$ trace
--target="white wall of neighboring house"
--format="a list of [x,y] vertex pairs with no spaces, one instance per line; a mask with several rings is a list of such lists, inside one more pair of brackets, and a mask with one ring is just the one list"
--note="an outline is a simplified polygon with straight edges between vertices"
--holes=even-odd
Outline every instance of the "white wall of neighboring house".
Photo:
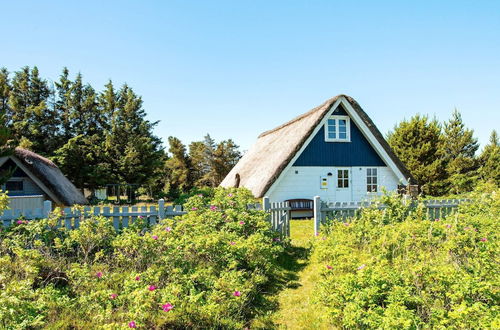
[[[287,171],[282,178],[273,185],[266,195],[269,196],[271,202],[279,202],[290,199],[313,199],[314,196],[320,196],[322,200],[328,202],[361,201],[369,199],[381,194],[383,187],[389,191],[396,191],[399,180],[389,167],[364,167],[360,166],[350,167],[318,167],[292,166]],[[367,168],[377,168],[378,193],[367,193]],[[337,169],[349,169],[350,173],[348,189],[338,189],[337,184]],[[328,181],[327,189],[321,189],[321,179],[326,177]],[[332,173],[332,176],[328,176],[327,173]]]

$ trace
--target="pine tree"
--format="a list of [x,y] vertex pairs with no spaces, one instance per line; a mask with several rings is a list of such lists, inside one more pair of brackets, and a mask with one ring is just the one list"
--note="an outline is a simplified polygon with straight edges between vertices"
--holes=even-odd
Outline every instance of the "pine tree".
[[404,120],[395,126],[394,131],[389,133],[387,139],[389,144],[394,152],[405,165],[421,187],[424,194],[439,195],[445,192],[444,188],[446,175],[443,166],[442,134],[440,125],[435,119],[429,120],[427,116],[416,115],[408,121]]
[[213,186],[215,187],[219,185],[226,176],[236,164],[241,157],[241,153],[239,152],[239,148],[230,138],[229,140],[221,141],[217,146],[213,154],[212,168],[210,172],[213,178]]
[[477,179],[477,162],[475,154],[479,146],[476,138],[473,137],[473,131],[465,128],[462,118],[460,113],[455,109],[450,120],[444,124],[443,145],[443,155],[446,168],[448,184],[452,193],[459,194],[465,192],[471,191]]
[[[136,95],[130,87],[124,85],[118,93],[115,105],[116,107],[112,114],[111,127],[107,133],[105,145],[107,159],[111,166],[113,177],[122,183],[143,184],[147,182],[154,174],[156,170],[161,164],[163,157],[160,139],[153,134],[152,130],[157,123],[149,121],[145,119],[146,115],[142,106],[142,99]],[[113,91],[108,89],[100,99],[106,99],[106,93],[110,92],[110,95],[115,95]]]
[[10,113],[10,109],[8,104],[10,91],[11,88],[10,83],[9,74],[6,68],[1,68],[0,71],[0,115],[3,116],[2,121],[2,125],[8,125],[10,121],[9,118]]
[[170,158],[166,161],[165,165],[168,172],[168,192],[171,197],[176,198],[182,193],[188,192],[192,187],[192,180],[190,174],[190,170],[191,166],[189,158],[186,152],[186,148],[178,138],[172,137],[168,137]]
[[69,78],[69,70],[65,67],[63,70],[58,82],[55,82],[55,93],[57,93],[57,99],[55,105],[57,111],[60,118],[61,130],[60,136],[61,140],[59,144],[61,146],[65,144],[70,138],[74,136],[72,132],[70,114],[71,110],[70,99],[71,81]]
[[11,90],[9,96],[9,107],[11,112],[12,132],[17,139],[23,138],[29,142],[35,152],[50,156],[57,147],[58,143],[59,125],[59,118],[55,107],[50,106],[49,101],[52,93],[46,81],[40,77],[36,66],[31,69],[27,66],[15,73],[11,83]]
[[189,146],[189,156],[191,167],[191,175],[193,183],[196,187],[203,187],[208,185],[208,182],[205,182],[206,175],[209,171],[210,167],[206,160],[206,154],[205,150],[206,148],[205,144],[201,141],[194,141]]
[[491,134],[489,144],[485,146],[479,158],[480,166],[479,173],[481,178],[486,181],[491,181],[495,183],[500,188],[500,142],[496,131],[494,130]]
[[[11,155],[13,154],[14,146],[14,142],[10,131],[7,125],[6,108],[0,108],[0,158]],[[10,168],[0,170],[0,185],[6,182],[11,176],[14,169]]]

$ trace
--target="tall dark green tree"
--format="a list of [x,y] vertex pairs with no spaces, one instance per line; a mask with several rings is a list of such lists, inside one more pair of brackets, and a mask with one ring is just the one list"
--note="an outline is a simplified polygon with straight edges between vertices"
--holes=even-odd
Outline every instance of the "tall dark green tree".
[[398,156],[415,178],[425,194],[438,195],[445,193],[445,185],[446,173],[444,168],[441,127],[439,123],[435,119],[431,120],[426,116],[416,115],[409,120],[405,120],[396,125],[393,131],[389,133],[387,139],[389,144],[397,156]]
[[494,130],[491,134],[489,141],[489,144],[485,146],[479,158],[480,165],[479,172],[481,178],[486,181],[491,181],[495,183],[500,188],[500,143],[497,132]]
[[[14,148],[14,142],[10,131],[7,125],[7,120],[6,113],[5,109],[0,109],[0,158],[7,156],[12,155]],[[11,176],[14,169],[10,168],[6,168],[1,170],[0,171],[0,185],[6,182]]]
[[206,148],[205,144],[201,141],[193,141],[189,146],[189,157],[191,166],[190,170],[192,179],[194,186],[199,187],[203,187],[208,185],[209,183],[205,181],[206,179],[206,175],[210,169],[209,165],[206,160],[206,154],[205,150]]
[[169,150],[170,158],[166,161],[165,166],[168,173],[168,185],[167,183],[168,194],[172,197],[176,198],[182,193],[189,191],[192,187],[192,179],[190,173],[191,166],[189,157],[186,152],[186,148],[178,138],[172,137],[168,137],[169,145]]
[[[111,170],[113,178],[121,183],[144,184],[154,175],[156,168],[162,165],[163,153],[160,139],[153,134],[153,129],[157,123],[148,121],[144,110],[142,107],[142,99],[134,93],[132,89],[125,84],[116,95],[116,108],[111,115],[111,123],[110,130],[106,133],[105,150],[108,163],[111,164]],[[111,92],[110,95],[115,93],[108,89],[101,98],[106,98],[106,93]]]
[[9,106],[11,114],[10,118],[12,132],[16,139],[29,141],[32,150],[41,154],[50,156],[54,152],[58,145],[59,117],[56,109],[48,104],[51,91],[46,81],[40,77],[37,67],[30,68],[25,66],[22,70],[15,72],[11,82],[11,89],[9,95]]
[[467,129],[464,124],[460,113],[455,109],[449,121],[445,122],[444,126],[443,143],[443,155],[446,168],[448,185],[451,193],[458,194],[472,190],[477,179],[477,175],[476,171],[478,166],[475,154],[479,146],[476,139],[473,135],[473,130]]

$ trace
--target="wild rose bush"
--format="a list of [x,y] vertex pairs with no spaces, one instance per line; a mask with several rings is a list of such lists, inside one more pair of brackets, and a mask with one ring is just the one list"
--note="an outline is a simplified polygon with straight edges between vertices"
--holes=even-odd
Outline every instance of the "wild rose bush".
[[263,296],[277,271],[275,261],[283,250],[282,244],[271,230],[264,213],[256,210],[247,210],[247,204],[255,202],[249,190],[217,188],[213,197],[198,195],[189,199],[185,206],[190,211],[185,215],[146,229],[139,222],[121,232],[115,232],[110,221],[103,218],[94,218],[82,222],[79,229],[71,231],[56,227],[58,219],[56,214],[49,219],[18,224],[2,232],[0,238],[0,328],[73,328],[80,329],[111,328],[243,328],[257,315]]
[[500,190],[486,192],[476,192],[473,197],[474,202],[460,206],[459,212],[444,219],[425,220],[421,208],[412,212],[394,196],[383,197],[390,207],[386,212],[370,209],[364,211],[359,219],[334,223],[318,237],[312,257],[322,275],[315,292],[317,302],[327,307],[329,320],[334,327],[357,328],[382,328],[405,329],[434,328],[454,328],[483,329],[500,327],[499,307],[500,295],[499,248],[498,239],[500,215]]

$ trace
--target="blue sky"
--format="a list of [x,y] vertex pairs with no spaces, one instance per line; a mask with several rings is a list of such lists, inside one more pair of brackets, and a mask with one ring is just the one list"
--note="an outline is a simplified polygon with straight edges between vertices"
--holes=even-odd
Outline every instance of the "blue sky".
[[249,148],[259,133],[278,125],[338,94],[345,93],[356,99],[384,134],[398,122],[417,113],[428,114],[442,120],[447,119],[455,107],[460,110],[467,126],[473,129],[481,144],[486,143],[492,130],[500,128],[500,1],[329,1],[8,1],[2,0],[0,65],[14,71],[25,65],[37,65],[44,77],[56,80],[65,65],[72,73],[81,72],[85,80],[100,90],[109,78],[117,85],[128,83],[142,96],[149,120],[161,120],[155,132],[159,137],[177,136],[186,143],[201,139],[208,132],[217,140],[232,138],[245,149]]

